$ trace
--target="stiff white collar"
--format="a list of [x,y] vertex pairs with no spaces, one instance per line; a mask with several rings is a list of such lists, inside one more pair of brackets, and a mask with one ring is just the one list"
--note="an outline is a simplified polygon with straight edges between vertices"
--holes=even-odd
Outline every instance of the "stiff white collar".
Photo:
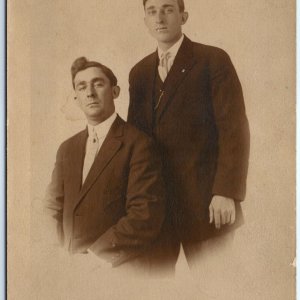
[[88,126],[88,130],[89,136],[91,136],[94,128],[97,134],[98,139],[105,138],[108,132],[111,127],[117,116],[116,112],[114,112],[109,118],[102,122],[94,126],[90,124],[86,125]]
[[184,35],[182,34],[181,38],[171,47],[166,51],[163,51],[158,45],[158,55],[160,59],[162,54],[167,52],[170,53],[170,57],[174,60],[174,58],[175,58],[182,43],[184,38]]

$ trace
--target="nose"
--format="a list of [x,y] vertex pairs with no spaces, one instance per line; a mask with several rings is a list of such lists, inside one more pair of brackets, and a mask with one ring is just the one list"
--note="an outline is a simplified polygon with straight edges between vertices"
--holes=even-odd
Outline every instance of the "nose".
[[156,16],[156,20],[155,20],[157,24],[160,24],[164,22],[164,12],[162,11],[158,11],[160,12],[157,12]]
[[95,94],[94,91],[93,85],[88,85],[87,88],[86,93],[87,91],[87,97],[89,98],[93,98]]

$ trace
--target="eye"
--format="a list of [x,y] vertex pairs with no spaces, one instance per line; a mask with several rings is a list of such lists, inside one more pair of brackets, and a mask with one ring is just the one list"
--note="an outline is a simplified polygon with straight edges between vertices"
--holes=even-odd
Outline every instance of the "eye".
[[148,9],[147,14],[151,16],[151,15],[155,15],[156,14],[156,10],[152,9],[150,10],[149,11]]
[[83,85],[77,87],[78,92],[79,91],[84,91],[86,88],[86,86],[81,86]]
[[101,82],[95,82],[94,85],[95,88],[102,87],[103,85],[103,83]]
[[173,13],[174,9],[171,7],[169,7],[165,9],[165,13],[168,14]]

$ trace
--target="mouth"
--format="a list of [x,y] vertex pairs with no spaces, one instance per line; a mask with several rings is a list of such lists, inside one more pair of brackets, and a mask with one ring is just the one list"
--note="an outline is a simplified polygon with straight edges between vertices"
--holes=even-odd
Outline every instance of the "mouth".
[[162,32],[167,31],[167,27],[159,27],[157,28],[156,29],[157,32]]
[[100,104],[97,102],[93,102],[86,105],[89,107],[92,107],[97,106]]

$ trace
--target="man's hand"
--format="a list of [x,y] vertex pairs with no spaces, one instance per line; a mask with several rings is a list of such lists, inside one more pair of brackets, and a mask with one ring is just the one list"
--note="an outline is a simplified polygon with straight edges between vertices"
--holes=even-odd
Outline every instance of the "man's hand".
[[77,253],[71,256],[72,261],[73,259],[74,264],[80,267],[85,269],[87,272],[94,271],[100,269],[111,269],[111,264],[100,258],[94,254],[90,251],[87,252],[89,253]]
[[88,256],[90,260],[92,260],[101,267],[105,268],[109,268],[108,269],[112,267],[110,263],[101,258],[96,255],[95,254],[94,252],[89,249],[86,251],[88,252],[87,256]]
[[210,223],[215,222],[215,228],[220,229],[222,225],[229,224],[233,224],[235,221],[235,204],[233,199],[215,195],[213,198],[209,207],[210,221]]

